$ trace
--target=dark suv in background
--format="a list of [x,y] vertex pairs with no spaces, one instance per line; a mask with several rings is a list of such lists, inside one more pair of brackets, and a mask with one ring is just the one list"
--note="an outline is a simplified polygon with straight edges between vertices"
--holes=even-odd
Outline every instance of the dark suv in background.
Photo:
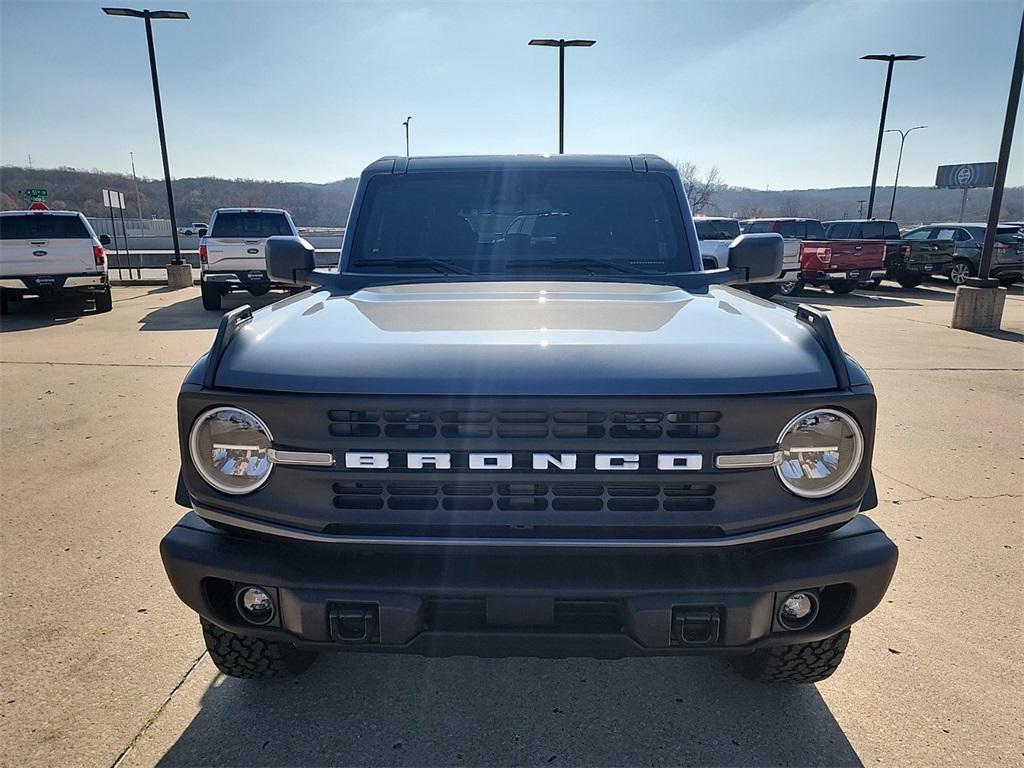
[[[904,235],[904,239],[911,241],[921,241],[952,240],[955,248],[953,260],[941,273],[948,275],[952,283],[958,286],[964,284],[969,277],[977,276],[987,225],[982,223],[936,223],[914,229]],[[997,230],[990,275],[1005,285],[1010,285],[1020,280],[1024,274],[1024,255],[1019,237],[1020,228],[1012,224],[999,224]]]
[[[885,278],[898,282],[903,288],[912,288],[921,284],[928,276],[948,271],[953,260],[954,246],[952,238],[922,238],[906,239],[902,237],[897,222],[890,220],[859,219],[823,222],[827,238],[831,240],[850,240],[885,241]],[[878,287],[881,281],[880,277],[864,283],[868,287]]]

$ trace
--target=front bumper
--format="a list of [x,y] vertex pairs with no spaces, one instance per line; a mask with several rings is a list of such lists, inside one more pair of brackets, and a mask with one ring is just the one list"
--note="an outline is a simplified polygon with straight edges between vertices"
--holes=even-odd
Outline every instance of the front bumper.
[[[882,599],[897,563],[897,547],[863,514],[832,532],[742,547],[672,552],[498,552],[470,551],[362,553],[334,545],[287,540],[215,528],[190,511],[162,540],[161,553],[167,574],[178,596],[192,609],[218,625],[241,634],[288,641],[314,649],[415,653],[434,655],[618,657],[648,655],[743,653],[763,646],[812,641],[834,634],[869,613]],[[777,602],[796,589],[818,589],[821,610],[812,625],[799,631],[785,631],[775,619]],[[235,590],[242,585],[259,585],[269,589],[278,608],[271,623],[259,627],[245,622],[234,605]],[[352,618],[362,616],[365,632],[353,631]]]

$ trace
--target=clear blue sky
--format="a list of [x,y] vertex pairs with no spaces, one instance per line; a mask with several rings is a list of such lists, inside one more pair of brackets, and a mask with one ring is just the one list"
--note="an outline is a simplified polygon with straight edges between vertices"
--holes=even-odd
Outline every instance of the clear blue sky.
[[[886,65],[857,60],[865,52],[926,54],[922,62],[897,65],[888,126],[930,125],[908,138],[901,182],[932,185],[936,164],[996,160],[1021,6],[1019,0],[951,2],[813,2],[417,3],[195,2],[168,0],[170,8],[188,10],[193,20],[154,23],[173,175],[324,181],[355,175],[375,157],[404,152],[403,118],[411,114],[413,154],[546,152],[557,150],[557,51],[526,46],[531,37],[593,37],[596,47],[567,51],[566,147],[568,152],[652,153],[718,168],[729,184],[774,189],[868,184]],[[103,16],[99,2],[0,1],[0,161],[6,164],[74,167],[127,171],[132,149],[140,175],[161,177],[161,171],[142,21]],[[1009,183],[1024,183],[1024,120],[1019,120]],[[899,137],[889,133],[884,144],[880,181],[891,183]]]

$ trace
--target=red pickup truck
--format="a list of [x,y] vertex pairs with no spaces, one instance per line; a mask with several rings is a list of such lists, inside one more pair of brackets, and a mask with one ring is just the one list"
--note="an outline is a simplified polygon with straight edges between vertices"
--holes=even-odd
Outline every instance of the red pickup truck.
[[835,293],[844,294],[853,291],[859,284],[881,279],[885,274],[886,245],[884,241],[848,240],[808,240],[800,244],[800,279],[793,293],[798,292],[804,285],[827,286]]

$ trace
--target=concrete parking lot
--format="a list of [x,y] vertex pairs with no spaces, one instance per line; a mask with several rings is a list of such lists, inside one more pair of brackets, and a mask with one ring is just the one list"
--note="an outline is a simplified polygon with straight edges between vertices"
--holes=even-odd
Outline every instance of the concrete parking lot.
[[1024,760],[1020,671],[1024,662],[1024,293],[1011,288],[1002,332],[982,335],[948,329],[953,293],[938,280],[914,290],[884,289],[841,296],[811,292],[800,300],[827,310],[844,346],[870,371],[880,402],[875,467],[881,506],[871,513],[901,547],[901,561],[886,601],[854,630],[846,662],[834,677],[815,687],[771,687],[745,682],[712,660],[493,660],[341,655],[322,659],[305,677],[282,683],[249,682],[220,677],[205,654],[196,617],[173,596],[160,564],[157,542],[182,512],[172,501],[178,463],[174,403],[180,380],[211,342],[219,315],[202,311],[198,289],[114,288],[114,312],[96,316],[82,307],[15,305],[0,327],[0,510],[0,659],[0,762],[4,765],[576,765],[1021,765]]

